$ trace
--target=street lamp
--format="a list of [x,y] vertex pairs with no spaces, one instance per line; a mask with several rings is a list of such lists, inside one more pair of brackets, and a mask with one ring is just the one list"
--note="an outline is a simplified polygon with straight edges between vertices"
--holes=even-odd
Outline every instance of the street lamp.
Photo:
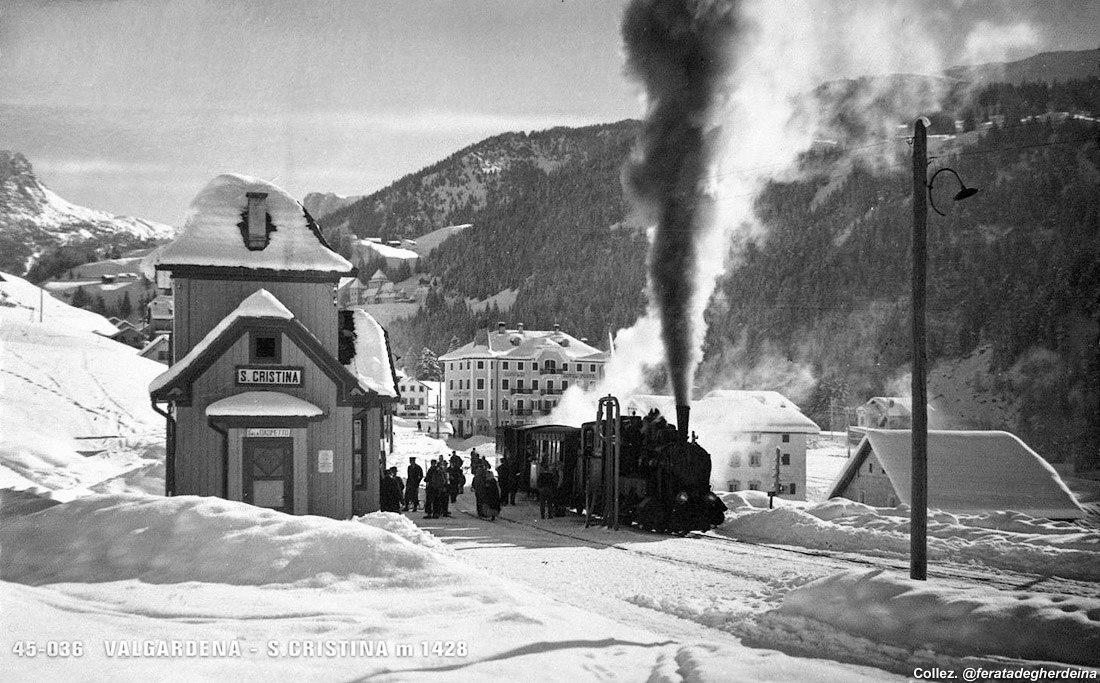
[[933,210],[942,217],[947,215],[939,210],[934,204],[933,186],[936,178],[940,173],[949,172],[954,175],[961,188],[953,197],[954,201],[960,201],[976,195],[980,191],[976,188],[967,187],[954,169],[945,167],[936,171],[929,180],[927,186],[929,201]]
[[[927,576],[927,448],[926,324],[927,206],[935,179],[941,172],[948,171],[954,174],[962,189],[954,197],[956,202],[973,196],[978,190],[965,185],[953,169],[940,169],[927,181],[927,127],[931,124],[927,118],[919,117],[914,124],[912,169],[913,173],[912,308],[912,436],[911,468],[910,577],[916,580],[925,580]],[[936,208],[933,201],[933,208],[938,214],[945,215]]]

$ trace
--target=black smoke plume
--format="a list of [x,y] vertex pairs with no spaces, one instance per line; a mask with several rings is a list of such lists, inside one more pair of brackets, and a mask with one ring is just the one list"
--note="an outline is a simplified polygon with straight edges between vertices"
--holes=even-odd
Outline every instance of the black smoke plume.
[[628,58],[627,71],[645,85],[649,105],[641,139],[624,176],[629,196],[651,213],[657,227],[649,256],[650,283],[661,320],[666,359],[677,405],[690,404],[692,376],[695,364],[693,307],[696,291],[697,238],[713,223],[713,200],[702,195],[702,184],[708,179],[715,151],[714,116],[731,75],[732,56],[739,29],[738,3],[733,0],[635,0],[626,10],[621,28]]

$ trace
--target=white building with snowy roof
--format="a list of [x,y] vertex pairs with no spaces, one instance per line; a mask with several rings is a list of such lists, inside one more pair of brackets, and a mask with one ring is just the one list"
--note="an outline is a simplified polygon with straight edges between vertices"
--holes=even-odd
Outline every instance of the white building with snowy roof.
[[[712,455],[711,485],[717,490],[751,490],[770,491],[786,499],[805,500],[807,468],[807,437],[820,432],[819,426],[803,414],[797,405],[779,392],[760,390],[714,390],[691,403],[690,429],[696,436],[699,444]],[[676,420],[673,396],[638,394],[628,397],[623,403],[623,413],[643,415],[656,408],[670,423]]]
[[562,331],[558,324],[551,330],[526,330],[522,324],[508,330],[505,323],[499,323],[496,331],[479,330],[473,342],[439,357],[444,369],[447,399],[444,410],[457,435],[466,436],[477,434],[493,435],[497,426],[530,424],[550,413],[560,400],[562,393],[572,386],[587,387],[602,378],[604,365],[608,357],[606,353]]
[[[954,513],[976,514],[1009,510],[1049,519],[1076,519],[1084,517],[1085,513],[1052,466],[1013,434],[1001,431],[930,430],[927,441],[928,507]],[[892,507],[911,501],[912,430],[890,429],[866,429],[862,440],[830,488],[828,497],[842,497],[879,507]]]
[[179,236],[150,259],[157,271],[171,273],[174,305],[172,365],[149,385],[151,399],[167,420],[166,494],[219,496],[289,513],[345,518],[378,509],[385,421],[399,394],[385,331],[363,311],[338,311],[332,292],[341,278],[356,276],[352,264],[328,247],[315,223],[301,205],[281,189],[257,178],[223,174],[207,185],[192,203]]

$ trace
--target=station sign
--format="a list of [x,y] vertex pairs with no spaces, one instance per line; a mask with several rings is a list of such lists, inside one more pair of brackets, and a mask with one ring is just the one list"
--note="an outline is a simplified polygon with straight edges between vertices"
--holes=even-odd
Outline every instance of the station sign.
[[247,385],[303,386],[303,369],[299,367],[277,366],[235,366],[235,381],[238,386]]
[[245,437],[272,438],[280,438],[291,437],[291,430],[288,428],[250,428],[246,430]]

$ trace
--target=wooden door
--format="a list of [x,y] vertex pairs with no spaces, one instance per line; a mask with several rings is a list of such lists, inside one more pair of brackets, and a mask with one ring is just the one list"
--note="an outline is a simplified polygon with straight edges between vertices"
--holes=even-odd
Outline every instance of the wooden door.
[[244,442],[242,467],[243,471],[243,482],[242,501],[257,506],[293,513],[293,438],[246,438]]

